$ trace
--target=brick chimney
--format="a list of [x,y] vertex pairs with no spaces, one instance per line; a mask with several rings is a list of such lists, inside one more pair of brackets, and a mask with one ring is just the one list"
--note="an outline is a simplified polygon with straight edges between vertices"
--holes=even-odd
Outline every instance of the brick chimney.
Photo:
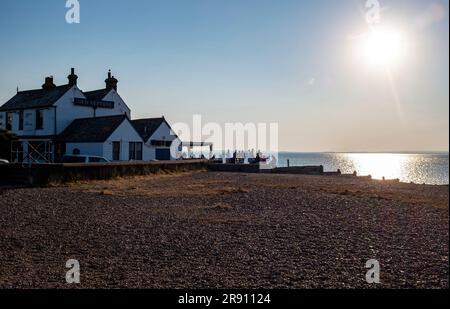
[[73,68],[71,68],[71,74],[67,77],[69,82],[67,83],[71,86],[77,85],[77,81],[78,77],[75,73],[75,69]]
[[111,70],[109,70],[108,73],[108,77],[105,81],[106,87],[106,89],[110,90],[115,89],[113,90],[117,91],[117,87],[118,81],[115,77],[111,75]]
[[53,76],[49,76],[51,77],[47,77],[45,78],[45,82],[42,86],[42,89],[47,90],[55,88],[56,86],[53,82]]

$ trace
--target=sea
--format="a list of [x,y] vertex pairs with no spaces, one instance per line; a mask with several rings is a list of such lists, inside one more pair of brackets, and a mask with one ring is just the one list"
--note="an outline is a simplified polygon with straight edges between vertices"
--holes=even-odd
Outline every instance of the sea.
[[289,161],[290,166],[324,165],[325,171],[336,171],[340,169],[342,173],[352,173],[356,171],[358,175],[365,176],[370,175],[375,179],[398,179],[402,182],[422,184],[443,185],[449,185],[449,152],[425,153],[310,153],[288,152],[280,152],[278,155],[278,161],[277,165],[280,167],[286,167]]

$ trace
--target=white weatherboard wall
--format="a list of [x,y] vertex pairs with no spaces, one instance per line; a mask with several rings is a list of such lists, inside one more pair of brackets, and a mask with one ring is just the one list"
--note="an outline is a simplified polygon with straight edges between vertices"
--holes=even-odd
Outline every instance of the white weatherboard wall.
[[[71,124],[74,119],[109,116],[120,115],[127,114],[130,118],[130,110],[118,94],[118,93],[112,90],[102,99],[105,101],[114,101],[114,109],[101,108],[97,108],[94,114],[94,109],[91,107],[74,105],[74,99],[77,98],[86,99],[85,95],[82,92],[77,86],[74,86],[56,102],[57,124],[57,134],[60,134],[65,128]],[[54,110],[52,110],[53,115],[48,115],[54,120]],[[54,126],[52,125],[53,130]]]
[[155,160],[156,156],[156,150],[157,148],[161,149],[166,148],[164,149],[168,149],[171,147],[156,147],[151,145],[151,140],[166,141],[173,141],[178,138],[176,136],[171,133],[173,133],[171,129],[167,124],[168,123],[164,122],[161,125],[154,133],[144,146],[143,160],[147,161],[154,160]]
[[[19,118],[19,114],[15,112],[13,112],[12,115],[12,128],[11,132],[17,134],[18,128]],[[0,115],[1,128],[4,129],[6,128],[7,116],[7,112],[1,112]]]
[[143,142],[141,137],[136,131],[127,118],[125,119],[121,125],[116,129],[103,145],[103,157],[109,160],[113,160],[113,142],[121,142],[121,148],[120,161],[129,161],[129,142]]
[[85,155],[98,156],[103,157],[103,143],[67,143],[66,146],[66,154],[68,155],[72,155],[74,150],[75,149],[79,149],[81,155]]
[[[23,130],[19,130],[19,122],[20,112],[19,110],[13,111],[11,113],[13,117],[12,128],[12,132],[19,136],[48,136],[61,133],[62,131],[71,121],[65,120],[65,118],[69,118],[73,120],[73,115],[77,115],[77,111],[72,110],[74,109],[69,109],[71,103],[74,97],[84,98],[84,96],[75,85],[70,89],[56,102],[54,106],[44,108],[23,110],[24,121],[23,122]],[[36,131],[36,114],[37,110],[41,110],[43,113],[43,128]],[[2,116],[2,127],[6,127],[6,112],[4,112]],[[85,113],[80,113],[85,117],[91,117],[93,113],[89,113],[89,109]],[[56,125],[58,130],[55,130],[55,108],[56,112],[57,121]],[[62,106],[61,111],[58,111],[58,106]]]
[[106,101],[111,101],[115,103],[114,105],[114,109],[110,109],[98,108],[96,111],[96,117],[108,116],[113,115],[120,115],[127,114],[127,118],[131,118],[131,111],[126,104],[122,99],[118,93],[113,89],[101,100]]
[[[55,112],[54,107],[48,107],[50,108],[40,109],[43,113],[43,128],[39,130],[36,130],[36,114],[37,110],[24,110],[24,124],[23,131],[17,131],[18,135],[22,135],[29,136],[27,135],[43,136],[54,135],[55,133],[54,127],[55,123]],[[17,121],[15,129],[19,130],[18,129],[18,121],[19,115],[17,112]]]
[[93,108],[89,107],[81,106],[76,106],[73,104],[74,98],[78,98],[85,99],[84,94],[77,88],[79,87],[74,86],[56,102],[57,124],[57,134],[59,134],[72,123],[74,119],[87,118],[94,117],[94,112]]
[[[11,132],[19,136],[45,136],[54,135],[54,131],[55,113],[54,107],[50,107],[46,108],[40,109],[43,113],[44,121],[42,129],[36,130],[36,109],[23,110],[24,121],[23,122],[23,130],[19,130],[19,125],[20,111],[15,111],[9,112],[12,116],[12,128]],[[2,128],[6,127],[6,114],[5,111],[2,115]]]

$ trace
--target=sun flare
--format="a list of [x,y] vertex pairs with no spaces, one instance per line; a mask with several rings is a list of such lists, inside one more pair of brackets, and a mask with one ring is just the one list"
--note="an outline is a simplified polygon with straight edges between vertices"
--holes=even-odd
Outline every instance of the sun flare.
[[385,31],[378,31],[374,30],[365,36],[362,42],[361,51],[362,56],[367,64],[373,67],[390,69],[400,64],[405,56],[405,41],[403,35],[399,32],[393,30]]

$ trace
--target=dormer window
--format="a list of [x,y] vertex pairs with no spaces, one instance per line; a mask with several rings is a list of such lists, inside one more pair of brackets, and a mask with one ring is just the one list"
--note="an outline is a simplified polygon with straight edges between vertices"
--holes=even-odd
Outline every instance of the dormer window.
[[36,130],[42,130],[43,128],[44,121],[43,110],[36,110]]

